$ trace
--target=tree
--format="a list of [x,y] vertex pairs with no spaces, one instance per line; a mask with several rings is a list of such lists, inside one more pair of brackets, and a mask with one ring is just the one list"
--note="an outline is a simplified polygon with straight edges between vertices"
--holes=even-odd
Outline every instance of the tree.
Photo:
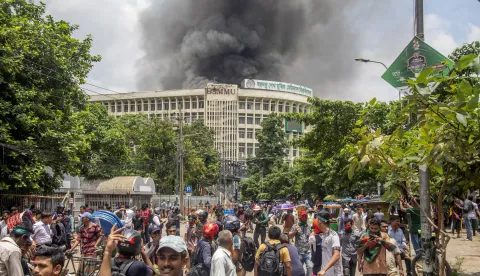
[[[44,14],[45,4],[37,5],[25,0],[5,0],[0,7],[0,68],[0,142],[2,146],[2,160],[0,164],[0,190],[19,193],[27,192],[32,193],[50,192],[60,184],[60,178],[64,172],[74,174],[79,172],[79,154],[87,151],[86,133],[71,119],[75,109],[82,109],[88,96],[81,90],[80,85],[85,83],[85,79],[94,62],[99,62],[100,56],[91,56],[90,51],[92,39],[88,36],[83,40],[74,39],[71,34],[79,27],[63,21],[56,21],[50,16]],[[48,166],[51,173],[47,173]]]

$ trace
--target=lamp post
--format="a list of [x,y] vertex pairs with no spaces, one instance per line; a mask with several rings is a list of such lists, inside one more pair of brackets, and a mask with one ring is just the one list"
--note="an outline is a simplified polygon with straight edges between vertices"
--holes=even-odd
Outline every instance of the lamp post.
[[[388,69],[388,68],[384,63],[377,61],[361,58],[355,58],[355,61],[359,62],[370,63],[375,63],[383,65],[386,68],[384,69]],[[399,90],[399,101],[401,101],[401,93]]]

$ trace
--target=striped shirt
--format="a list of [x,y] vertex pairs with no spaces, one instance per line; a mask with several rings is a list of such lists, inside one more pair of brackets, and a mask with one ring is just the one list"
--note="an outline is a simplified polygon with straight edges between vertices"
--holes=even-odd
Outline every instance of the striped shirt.
[[100,229],[98,225],[94,223],[90,222],[88,228],[83,225],[81,226],[77,236],[77,240],[81,242],[81,253],[84,254],[94,254],[95,252],[94,247],[96,242],[100,236]]

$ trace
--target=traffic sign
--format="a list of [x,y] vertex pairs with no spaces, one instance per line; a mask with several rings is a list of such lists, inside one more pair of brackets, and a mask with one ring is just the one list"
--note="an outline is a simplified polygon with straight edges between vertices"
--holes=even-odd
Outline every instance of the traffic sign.
[[192,186],[186,186],[186,187],[185,190],[186,188],[186,193],[192,193]]

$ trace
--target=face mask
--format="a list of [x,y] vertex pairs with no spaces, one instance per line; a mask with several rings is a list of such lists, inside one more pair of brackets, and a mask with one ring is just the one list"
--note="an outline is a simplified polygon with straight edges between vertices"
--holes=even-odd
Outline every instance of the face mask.
[[350,226],[345,226],[345,231],[347,232],[351,232],[352,231],[352,227]]

